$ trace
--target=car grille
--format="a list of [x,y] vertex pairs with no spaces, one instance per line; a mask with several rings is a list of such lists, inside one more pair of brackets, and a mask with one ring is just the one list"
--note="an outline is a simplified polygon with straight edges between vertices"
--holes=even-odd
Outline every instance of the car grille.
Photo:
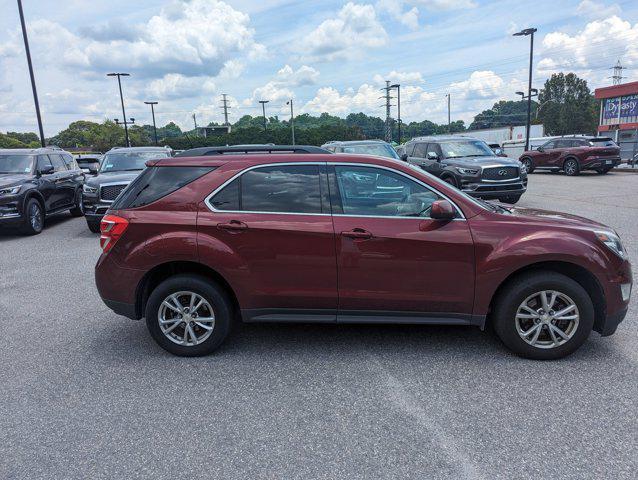
[[108,202],[114,201],[121,192],[129,184],[127,183],[124,184],[104,185],[100,187],[100,200]]
[[482,179],[485,180],[499,181],[510,180],[519,177],[519,171],[518,167],[510,166],[505,166],[501,167],[492,167],[483,169],[482,175]]

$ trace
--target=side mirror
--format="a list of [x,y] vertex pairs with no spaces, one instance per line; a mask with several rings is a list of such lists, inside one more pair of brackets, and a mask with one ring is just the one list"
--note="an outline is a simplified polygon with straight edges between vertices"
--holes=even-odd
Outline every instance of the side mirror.
[[400,159],[404,161],[408,161],[408,157],[407,153],[403,153],[402,155],[401,153]]
[[99,164],[88,164],[86,167],[87,171],[91,174],[93,175],[97,175],[98,173]]
[[542,146],[538,146],[536,150],[540,152],[544,152],[544,148]]
[[41,175],[45,175],[54,173],[54,166],[52,165],[47,165],[39,169],[38,174]]
[[442,220],[450,220],[456,217],[456,212],[454,207],[448,200],[440,199],[433,202],[431,206],[430,215],[431,219]]
[[427,152],[427,154],[426,156],[428,160],[439,161],[439,157],[437,153],[433,152]]

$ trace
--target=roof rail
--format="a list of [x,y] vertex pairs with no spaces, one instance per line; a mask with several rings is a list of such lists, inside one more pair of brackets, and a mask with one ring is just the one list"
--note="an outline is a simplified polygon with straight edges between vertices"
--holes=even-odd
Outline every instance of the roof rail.
[[206,147],[195,148],[178,153],[175,157],[208,156],[229,154],[254,153],[283,153],[306,154],[330,154],[333,152],[314,146],[294,145],[266,145],[252,146],[249,145],[245,146]]

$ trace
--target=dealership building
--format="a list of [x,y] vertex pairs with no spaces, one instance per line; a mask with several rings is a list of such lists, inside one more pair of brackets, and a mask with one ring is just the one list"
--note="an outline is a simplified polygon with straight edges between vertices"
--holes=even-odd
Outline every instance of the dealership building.
[[617,142],[621,149],[621,159],[626,160],[631,159],[638,155],[638,81],[595,89],[595,98],[601,102],[600,115],[598,130],[599,136],[609,136]]

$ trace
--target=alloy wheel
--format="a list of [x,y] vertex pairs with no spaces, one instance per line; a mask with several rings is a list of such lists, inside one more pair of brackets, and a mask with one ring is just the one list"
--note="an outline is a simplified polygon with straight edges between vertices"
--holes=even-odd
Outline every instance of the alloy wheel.
[[158,313],[158,320],[161,331],[170,341],[183,346],[192,346],[200,344],[210,337],[215,327],[215,316],[214,311],[210,303],[197,293],[186,291],[180,291],[169,295],[162,301]]
[[566,174],[569,175],[574,175],[576,172],[577,168],[576,164],[574,160],[568,160],[565,164],[564,169]]
[[536,348],[547,349],[555,348],[565,344],[573,337],[579,325],[580,315],[577,305],[570,297],[561,292],[553,290],[543,290],[535,293],[527,297],[518,307],[515,319],[516,329],[520,337],[528,344]]
[[29,221],[31,226],[34,231],[38,232],[42,230],[43,226],[43,218],[42,211],[39,204],[37,202],[33,202],[29,210]]

